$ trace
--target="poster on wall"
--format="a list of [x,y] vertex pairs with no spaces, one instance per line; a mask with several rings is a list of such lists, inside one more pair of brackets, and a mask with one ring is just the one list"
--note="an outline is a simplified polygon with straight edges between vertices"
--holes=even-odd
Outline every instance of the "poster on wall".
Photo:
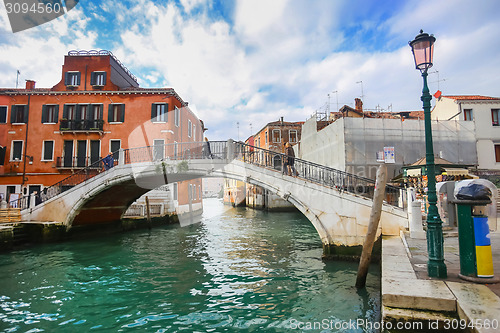
[[385,163],[395,164],[395,152],[394,147],[384,147],[384,159]]

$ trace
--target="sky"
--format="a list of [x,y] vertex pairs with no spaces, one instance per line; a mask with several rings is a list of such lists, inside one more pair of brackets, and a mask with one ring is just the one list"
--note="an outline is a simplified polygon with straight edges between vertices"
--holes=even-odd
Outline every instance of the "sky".
[[0,1],[0,88],[16,87],[16,72],[20,71],[19,83],[22,88],[26,79],[35,80],[38,88],[50,88],[60,81],[64,57],[70,50],[109,50],[135,75],[143,88],[173,88],[205,124],[208,129],[205,134],[210,140],[245,139],[272,121],[284,117],[284,121],[306,121],[316,112],[333,111],[344,105],[354,106],[354,98],[362,98],[365,110],[398,111],[421,110],[422,76],[415,68],[409,43],[422,29],[435,36],[434,66],[430,69],[429,82],[431,93],[441,90],[444,95],[482,95],[500,97],[500,0],[451,0],[415,1],[393,0],[238,0],[232,1],[174,0],[80,0],[78,4],[63,16],[34,28],[12,34],[4,3]]

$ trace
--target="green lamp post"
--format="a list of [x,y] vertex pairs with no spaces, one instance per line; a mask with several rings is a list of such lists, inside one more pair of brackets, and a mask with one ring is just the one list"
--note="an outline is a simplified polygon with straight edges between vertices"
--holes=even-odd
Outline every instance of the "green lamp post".
[[428,260],[428,277],[447,278],[447,269],[444,260],[442,222],[439,215],[437,207],[437,200],[435,178],[435,167],[432,136],[431,119],[430,110],[431,106],[430,102],[432,98],[427,83],[428,69],[432,67],[433,53],[435,37],[426,33],[421,30],[419,35],[417,35],[413,41],[409,42],[414,57],[416,68],[420,70],[423,78],[423,87],[421,99],[423,103],[425,127],[426,155],[426,163],[428,182],[427,200],[429,204],[427,218],[427,238]]

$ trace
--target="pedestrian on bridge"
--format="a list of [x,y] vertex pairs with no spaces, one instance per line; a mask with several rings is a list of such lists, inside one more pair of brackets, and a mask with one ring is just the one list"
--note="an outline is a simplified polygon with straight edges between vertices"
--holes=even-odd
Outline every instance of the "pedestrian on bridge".
[[298,175],[296,170],[294,166],[295,156],[294,151],[289,142],[288,141],[285,145],[286,148],[285,152],[287,156],[285,164],[287,167],[287,175],[291,175],[296,176]]

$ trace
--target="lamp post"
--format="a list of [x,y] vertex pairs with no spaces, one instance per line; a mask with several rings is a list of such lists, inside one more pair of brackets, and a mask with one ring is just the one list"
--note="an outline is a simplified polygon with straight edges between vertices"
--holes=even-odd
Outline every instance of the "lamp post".
[[414,40],[408,43],[411,47],[415,62],[416,69],[420,69],[423,79],[423,87],[421,99],[423,103],[425,127],[426,159],[427,176],[428,180],[427,185],[428,189],[427,194],[428,203],[427,226],[428,272],[428,277],[447,278],[447,269],[444,260],[442,222],[440,218],[436,204],[437,200],[435,178],[435,166],[433,148],[431,121],[430,110],[431,106],[430,102],[432,98],[427,83],[428,69],[432,67],[432,61],[435,37],[420,30],[420,34],[416,36]]

